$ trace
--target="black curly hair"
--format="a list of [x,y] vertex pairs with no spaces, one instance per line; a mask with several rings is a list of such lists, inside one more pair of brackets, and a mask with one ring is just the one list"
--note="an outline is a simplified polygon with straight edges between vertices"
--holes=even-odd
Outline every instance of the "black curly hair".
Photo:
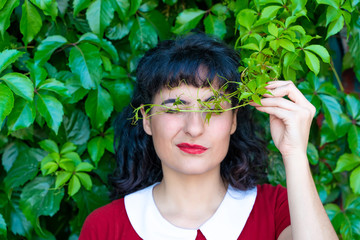
[[[116,168],[110,179],[112,186],[112,198],[119,198],[131,193],[149,186],[162,180],[162,170],[160,160],[156,154],[151,137],[144,132],[141,120],[136,125],[132,125],[133,110],[143,104],[152,103],[153,98],[162,88],[178,86],[181,81],[185,80],[186,84],[198,87],[207,86],[214,81],[221,87],[228,80],[235,82],[240,82],[240,74],[238,70],[240,59],[238,55],[234,50],[215,38],[199,33],[181,37],[175,40],[168,40],[161,42],[154,48],[148,51],[140,61],[136,70],[137,82],[131,103],[117,118],[115,122],[115,137],[114,146],[116,153]],[[228,153],[221,164],[221,174],[223,181],[239,189],[246,189],[254,187],[257,183],[265,177],[266,164],[266,149],[263,142],[256,133],[250,108],[247,106],[237,109],[237,130],[231,135]],[[199,69],[206,67],[206,77],[200,78],[198,73]],[[231,92],[236,90],[238,84],[229,84],[226,91]],[[237,100],[233,104],[238,104]]]

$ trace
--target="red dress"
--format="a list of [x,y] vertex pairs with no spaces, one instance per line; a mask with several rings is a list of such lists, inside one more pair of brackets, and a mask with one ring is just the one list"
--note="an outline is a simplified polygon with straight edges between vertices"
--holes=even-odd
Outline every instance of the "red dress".
[[[257,186],[257,195],[251,211],[237,240],[259,239],[264,240],[275,240],[286,227],[290,225],[290,217],[286,189],[280,186],[275,187],[267,184]],[[124,199],[119,199],[92,212],[87,218],[84,224],[80,235],[79,240],[138,240],[142,239],[137,233],[131,223],[125,208]],[[206,239],[199,229],[195,240],[204,240]]]

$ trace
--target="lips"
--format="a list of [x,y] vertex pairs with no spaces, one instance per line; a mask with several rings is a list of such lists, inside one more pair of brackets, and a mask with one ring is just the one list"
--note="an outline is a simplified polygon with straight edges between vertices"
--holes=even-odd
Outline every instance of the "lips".
[[208,148],[205,147],[200,145],[184,143],[179,143],[181,144],[176,145],[180,150],[186,153],[191,154],[201,154],[205,152]]

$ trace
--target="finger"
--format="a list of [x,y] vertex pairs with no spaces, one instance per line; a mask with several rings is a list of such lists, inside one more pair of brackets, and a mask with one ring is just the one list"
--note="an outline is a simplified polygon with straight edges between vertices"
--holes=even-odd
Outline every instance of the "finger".
[[276,107],[285,109],[291,111],[297,111],[301,110],[302,107],[295,103],[289,100],[282,98],[265,98],[261,99],[261,105],[254,103],[249,104],[255,107]]
[[295,101],[293,102],[301,104],[305,106],[310,104],[309,102],[296,86],[294,84],[292,81],[276,81],[276,82],[265,87],[271,92],[272,95],[266,95],[266,97],[281,97],[288,96],[290,100]]

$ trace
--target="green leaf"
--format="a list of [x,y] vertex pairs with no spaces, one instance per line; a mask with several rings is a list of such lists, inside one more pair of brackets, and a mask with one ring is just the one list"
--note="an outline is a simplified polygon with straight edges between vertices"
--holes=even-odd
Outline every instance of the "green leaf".
[[55,152],[55,153],[59,153],[59,149],[57,143],[55,141],[48,139],[44,140],[39,142],[39,146],[46,151],[50,153]]
[[53,78],[49,79],[47,79],[47,80],[40,83],[37,89],[40,90],[45,90],[53,92],[65,97],[69,96],[68,90],[67,89],[65,85],[61,82]]
[[90,156],[97,167],[98,163],[103,155],[105,151],[105,142],[103,138],[101,137],[95,137],[89,141],[87,148]]
[[4,70],[11,64],[17,60],[18,58],[24,54],[24,52],[20,52],[16,50],[4,50],[4,51],[0,53],[0,73]]
[[60,124],[61,124],[64,113],[62,104],[55,98],[49,95],[42,95],[38,94],[36,100],[37,108],[40,114],[45,120],[48,126],[57,134]]
[[216,3],[218,4],[213,5],[210,10],[211,10],[211,12],[218,16],[226,15],[228,12],[228,8],[224,5],[220,3]]
[[86,18],[92,31],[93,32],[102,38],[105,28],[109,26],[114,16],[114,9],[111,3],[111,1],[107,0],[95,0],[95,1],[91,3],[86,12]]
[[164,4],[165,2],[166,4],[171,6],[175,4],[175,2],[176,4],[178,0],[163,0]]
[[341,155],[338,161],[337,162],[336,167],[334,171],[335,172],[351,171],[353,169],[357,166],[360,165],[360,157],[354,154],[350,154],[346,153],[342,155]]
[[30,238],[33,227],[31,223],[27,220],[20,208],[18,204],[18,199],[12,199],[14,200],[10,202],[8,210],[10,211],[9,216],[9,220],[8,225],[9,223],[9,228],[12,232],[13,233],[22,236],[27,236],[29,240]]
[[101,40],[101,45],[102,49],[108,53],[113,60],[117,62],[118,60],[119,62],[119,58],[118,53],[116,49],[112,43],[111,42],[104,39]]
[[323,4],[331,6],[337,9],[341,6],[340,5],[338,1],[336,0],[317,0],[318,5],[319,4]]
[[72,172],[62,171],[61,171],[57,172],[57,173],[55,185],[56,190],[57,189],[61,187],[71,178],[72,174]]
[[87,191],[83,189],[80,189],[79,192],[72,197],[75,201],[76,204],[79,209],[79,213],[78,214],[74,220],[75,223],[78,227],[80,229],[86,217],[94,210],[110,202],[108,198],[109,194],[108,190],[104,185],[98,186],[94,185],[91,191]]
[[75,171],[78,172],[89,172],[94,169],[94,166],[87,162],[82,162],[80,163],[76,166],[76,167]]
[[6,30],[7,30],[10,25],[10,18],[13,11],[19,4],[21,2],[18,0],[7,0],[4,5],[2,9],[0,9],[0,30],[1,36],[4,40]]
[[55,21],[57,16],[58,16],[58,6],[57,1],[51,0],[31,0],[32,3],[42,10],[43,10],[44,14],[52,17],[52,20]]
[[128,16],[131,16],[135,14],[139,8],[141,4],[142,0],[131,0],[130,3],[130,7],[129,11]]
[[260,52],[258,51],[260,51],[259,46],[254,43],[250,43],[240,46],[240,48],[252,50]]
[[[14,105],[14,98],[13,94],[9,88],[5,85],[1,83],[0,84],[0,127],[2,123],[6,116],[8,116],[12,110]],[[1,126],[0,128],[1,130]]]
[[118,54],[116,49],[112,43],[111,42],[104,39],[101,39],[96,35],[92,33],[85,33],[85,34],[81,36],[78,42],[87,41],[88,41],[100,47],[106,51],[112,58],[114,61],[118,61]]
[[4,81],[13,92],[17,95],[23,98],[28,101],[33,101],[34,93],[34,87],[32,81],[26,76],[22,74],[13,72],[5,75],[0,78],[0,79]]
[[335,218],[337,214],[341,213],[341,210],[339,206],[335,204],[326,204],[324,207],[328,216],[331,221]]
[[195,28],[198,23],[199,23],[203,16],[206,12],[202,10],[193,8],[189,8],[191,9],[186,9],[179,14],[176,18],[175,26],[172,30],[172,32],[179,35],[184,34]]
[[37,9],[27,0],[25,0],[24,4],[22,6],[22,15],[20,23],[20,30],[23,35],[22,39],[25,44],[26,45],[34,39],[34,38],[40,30],[42,26],[42,20],[40,14],[39,14]]
[[63,154],[75,151],[77,147],[76,146],[76,145],[71,142],[66,142],[62,147],[60,153]]
[[346,107],[352,118],[353,119],[360,120],[360,101],[356,94],[348,94],[345,98],[346,103]]
[[50,162],[48,162],[41,167],[41,170],[44,176],[47,175],[51,174],[58,170],[58,166],[59,167],[57,163],[52,161]]
[[140,14],[153,26],[153,27],[156,31],[160,39],[161,40],[165,40],[170,38],[171,36],[170,29],[170,25],[168,21],[164,15],[158,11],[157,10],[153,10],[153,11]]
[[88,89],[96,89],[100,83],[101,77],[101,57],[98,48],[91,44],[87,43],[82,43],[77,46],[73,47],[70,52],[69,60],[69,64],[70,68],[75,75],[79,78],[82,84],[83,88]]
[[37,48],[37,50],[34,57],[35,63],[36,65],[40,65],[41,66],[50,59],[51,56],[54,51],[62,46],[67,43],[67,40],[63,37],[59,35],[54,35],[56,36],[50,36],[43,40]]
[[27,145],[21,142],[13,141],[8,145],[6,146],[2,155],[2,157],[1,161],[4,168],[7,173],[10,170],[17,158],[19,153],[22,152],[27,149]]
[[256,21],[258,15],[257,14],[255,11],[248,9],[242,9],[237,15],[236,19],[238,24],[245,27],[247,30],[251,30],[255,21]]
[[286,39],[279,39],[278,42],[280,46],[289,51],[294,52],[295,52],[295,48],[293,43],[290,40]]
[[81,185],[79,179],[76,175],[73,175],[71,179],[70,180],[68,188],[68,192],[69,196],[72,196],[76,194],[80,189]]
[[[66,171],[71,173],[74,172],[75,168],[75,162],[71,159],[66,158],[62,158],[59,162],[59,166]],[[65,154],[68,155],[69,155],[69,153]]]
[[89,7],[89,6],[91,2],[91,0],[74,0],[73,3],[73,9],[74,7],[73,15],[76,16],[77,16],[79,12]]
[[26,185],[25,186],[21,194],[20,207],[27,219],[31,221],[34,226],[37,217],[41,216],[53,216],[59,210],[61,201],[64,195],[63,189],[58,190],[53,188],[54,180],[50,175],[45,177],[37,177]]
[[88,117],[81,111],[79,110],[74,110],[69,116],[65,116],[63,120],[63,124],[61,125],[60,130],[58,136],[63,142],[71,142],[78,146],[80,146],[86,144],[90,136],[90,126]]
[[329,28],[328,26],[327,34],[325,39],[327,39],[331,36],[336,34],[337,33],[343,28],[344,24],[344,18],[342,15],[334,21],[330,23]]
[[261,100],[259,96],[255,94],[253,94],[252,97],[251,97],[254,102],[260,105],[262,105],[261,102]]
[[276,15],[278,11],[279,11],[281,7],[282,8],[281,6],[270,6],[266,7],[261,11],[260,20],[265,19],[273,19]]
[[133,52],[140,51],[138,50],[144,51],[148,50],[156,45],[158,41],[157,37],[157,33],[156,31],[150,23],[145,19],[141,17],[137,17],[135,22],[130,32],[129,38],[131,49],[132,47]]
[[0,214],[0,236],[4,236],[6,240],[7,236],[7,226],[5,221],[1,213]]
[[129,34],[130,30],[133,25],[134,21],[133,22],[132,20],[125,23],[126,22],[118,22],[116,25],[108,27],[106,30],[106,37],[112,40],[119,40],[123,38]]
[[98,129],[103,126],[110,116],[112,111],[113,111],[113,103],[110,95],[106,90],[101,87],[100,87],[96,90],[94,90],[90,92],[85,102],[85,110],[91,121],[91,126],[92,124],[93,128]]
[[158,6],[159,2],[159,0],[142,0],[141,3],[141,4],[138,10],[142,12],[149,12],[153,10]]
[[278,29],[274,23],[270,23],[268,26],[268,30],[270,34],[276,37],[278,37]]
[[17,98],[15,101],[14,107],[12,111],[8,117],[7,123],[9,131],[9,132],[13,132],[18,130],[21,129],[29,127],[34,121],[36,116],[36,109],[34,103],[31,103],[21,98]]
[[350,185],[351,189],[355,192],[353,193],[360,194],[360,167],[358,167],[354,170],[353,170],[350,176]]
[[66,152],[68,153],[63,153],[61,157],[63,158],[61,159],[67,159],[71,160],[74,164],[76,166],[81,163],[81,159],[78,153],[76,152]]
[[216,16],[210,14],[204,19],[205,31],[208,35],[209,34],[216,36],[217,36],[221,39],[223,39],[226,33],[226,28],[225,21]]
[[39,170],[39,164],[41,160],[45,157],[45,153],[39,149],[31,149],[31,148],[19,153],[12,167],[9,171],[4,180],[7,189],[9,189],[20,186],[27,182],[29,180],[33,179],[37,174]]
[[346,210],[346,213],[342,219],[341,218],[342,222],[340,229],[340,232],[343,237],[343,239],[358,239],[360,236],[360,214],[358,209],[352,209],[350,210]]
[[325,119],[326,119],[328,123],[330,128],[334,131],[336,131],[336,127],[337,125],[341,120],[340,116],[342,113],[341,105],[338,102],[334,97],[321,94],[319,97],[321,99],[322,103],[323,110],[325,115]]
[[128,12],[130,8],[130,0],[113,0],[113,6],[118,14],[119,18],[123,21],[121,22],[126,22],[127,18],[131,16],[129,15],[128,17]]
[[305,56],[305,60],[306,64],[312,72],[314,72],[316,76],[319,73],[320,69],[320,64],[318,59],[312,52],[305,50],[304,49]]
[[305,30],[302,26],[298,25],[294,25],[296,26],[289,27],[288,30],[295,31],[301,34],[302,35],[306,35],[306,31]]
[[348,134],[348,141],[349,147],[354,154],[356,154],[360,155],[360,127],[353,124],[350,128]]
[[91,191],[92,185],[92,181],[90,177],[87,173],[76,173],[75,176],[77,176],[80,181],[82,186],[84,186],[85,189],[89,191],[90,189]]
[[330,63],[330,56],[326,48],[320,45],[310,45],[304,48],[308,50],[309,50],[316,54],[326,63]]
[[335,20],[341,16],[341,10],[339,9],[337,9],[333,7],[329,6],[328,8],[327,6],[326,17],[326,26],[328,26],[330,22],[334,21]]
[[314,165],[318,164],[319,161],[319,157],[318,152],[316,148],[312,143],[308,143],[307,150],[307,154],[309,161],[312,165]]

